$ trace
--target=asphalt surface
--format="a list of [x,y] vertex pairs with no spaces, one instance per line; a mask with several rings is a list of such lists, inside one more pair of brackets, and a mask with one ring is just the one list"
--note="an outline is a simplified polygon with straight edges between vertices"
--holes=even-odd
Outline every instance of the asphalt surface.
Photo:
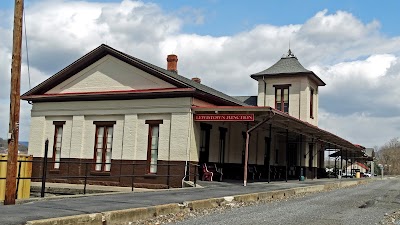
[[259,224],[318,225],[376,224],[383,220],[385,213],[389,214],[400,210],[400,179],[396,178],[371,183],[350,188],[338,189],[328,192],[324,192],[308,195],[302,198],[294,198],[282,201],[266,203],[239,208],[235,208],[222,212],[193,218],[176,224],[183,225],[215,225],[238,224]]
[[309,186],[333,182],[338,182],[338,180],[332,179],[322,179],[320,180],[310,180],[302,182],[297,181],[281,182],[272,182],[268,184],[267,182],[249,183],[247,187],[243,187],[241,183],[211,182],[201,182],[206,188],[195,188],[173,189],[161,191],[147,192],[136,192],[100,195],[88,195],[76,198],[62,198],[47,200],[30,202],[24,204],[8,206],[0,205],[0,225],[6,225],[25,224],[27,221],[34,220],[67,216],[101,212],[141,207],[152,206],[171,203],[180,203],[187,201],[211,198],[216,197],[222,197],[241,194],[260,192]]

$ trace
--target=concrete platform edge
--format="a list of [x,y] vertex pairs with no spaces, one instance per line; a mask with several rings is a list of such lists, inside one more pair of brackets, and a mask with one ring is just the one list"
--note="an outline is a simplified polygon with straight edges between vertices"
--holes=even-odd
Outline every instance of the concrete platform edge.
[[93,225],[101,225],[105,224],[109,225],[124,224],[129,224],[134,221],[152,218],[157,216],[194,210],[208,209],[215,208],[233,201],[236,202],[253,202],[271,200],[280,199],[300,194],[307,194],[341,188],[349,187],[361,184],[366,184],[378,179],[364,179],[362,180],[342,181],[342,180],[321,185],[317,185],[278,190],[273,191],[252,193],[239,195],[197,200],[180,203],[175,203],[153,206],[120,210],[97,213],[63,217],[53,218],[40,220],[28,221],[25,225],[51,225],[55,224],[60,225],[86,224]]

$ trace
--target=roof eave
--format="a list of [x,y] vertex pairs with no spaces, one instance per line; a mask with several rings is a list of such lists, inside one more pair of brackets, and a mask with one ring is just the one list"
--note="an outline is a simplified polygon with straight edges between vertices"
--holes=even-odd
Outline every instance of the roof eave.
[[267,77],[284,76],[309,76],[311,75],[313,80],[317,83],[318,86],[324,86],[327,84],[321,80],[314,72],[310,71],[311,72],[304,72],[288,73],[284,73],[266,74],[254,74],[250,75],[251,78],[255,80],[259,80],[260,78]]
[[94,93],[96,94],[88,93],[67,94],[43,95],[39,95],[21,96],[21,99],[34,102],[50,102],[81,101],[86,101],[109,100],[118,100],[141,99],[168,98],[179,97],[192,97],[195,93],[195,89],[191,89],[187,88],[188,89],[174,91],[152,92],[143,92],[133,93],[119,92],[115,93],[111,92],[107,93]]
[[[67,79],[101,58],[107,55],[110,55],[119,59],[148,73],[153,75],[180,88],[194,88],[198,90],[196,95],[201,97],[204,96],[209,96],[204,99],[211,99],[215,103],[219,103],[225,105],[241,105],[241,103],[233,101],[213,95],[213,94],[202,91],[167,74],[149,66],[141,62],[143,60],[136,59],[136,58],[119,51],[107,45],[103,44],[91,51],[57,73],[47,79],[32,89],[22,95],[21,99],[25,100],[38,99],[36,95],[42,95],[55,86],[55,82],[57,84]],[[50,99],[47,96],[46,99]],[[243,105],[247,105],[244,102]]]
[[23,96],[42,94],[54,87],[54,83],[65,80],[77,73],[81,71],[89,65],[100,59],[108,54],[121,60],[129,64],[139,68],[161,79],[179,87],[189,87],[181,82],[169,76],[165,76],[165,74],[159,71],[152,69],[145,65],[128,57],[123,53],[106,45],[103,44],[86,54],[66,67],[44,81],[38,85],[22,95]]
[[150,91],[146,92],[123,92],[125,91],[117,92],[91,93],[75,93],[63,94],[41,95],[33,95],[21,96],[21,100],[25,100],[33,102],[54,102],[58,101],[62,102],[69,101],[83,101],[106,100],[118,100],[141,99],[168,98],[181,97],[195,97],[202,100],[215,104],[230,106],[240,106],[239,104],[232,102],[226,100],[210,94],[198,90],[194,88],[179,88],[181,89],[171,90]]

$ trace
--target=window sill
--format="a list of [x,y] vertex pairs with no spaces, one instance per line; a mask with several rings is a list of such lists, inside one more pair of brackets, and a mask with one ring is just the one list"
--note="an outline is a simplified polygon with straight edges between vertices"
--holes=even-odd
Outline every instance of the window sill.
[[144,176],[145,179],[153,179],[157,178],[157,174],[153,174],[150,173],[146,174]]
[[91,170],[90,175],[101,176],[110,176],[111,174],[111,172],[107,171],[92,171]]
[[314,119],[314,117],[312,116],[309,118]]
[[60,174],[60,170],[58,169],[51,169],[50,171],[49,169],[49,174]]

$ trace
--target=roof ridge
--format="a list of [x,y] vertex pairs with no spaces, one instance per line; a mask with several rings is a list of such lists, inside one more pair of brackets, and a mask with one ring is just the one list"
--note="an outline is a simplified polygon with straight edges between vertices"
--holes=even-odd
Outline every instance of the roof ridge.
[[68,77],[68,74],[71,74],[75,72],[77,65],[80,69],[80,67],[85,66],[84,60],[89,58],[94,60],[99,57],[109,54],[120,57],[144,67],[157,73],[161,75],[164,75],[170,79],[170,82],[174,82],[177,84],[182,84],[182,86],[194,88],[200,91],[216,97],[231,104],[244,105],[248,105],[222,92],[203,84],[198,83],[188,78],[173,72],[167,70],[138,58],[123,52],[103,43],[97,47],[87,53],[67,66],[45,80],[22,95],[23,96],[28,96],[39,91],[42,92],[44,91],[55,82],[63,82],[65,79],[62,77]]
[[[231,96],[224,93],[220,91],[208,86],[194,81],[184,76],[174,72],[167,70],[156,65],[143,60],[113,48],[107,45],[103,44],[105,46],[126,56],[130,58],[132,58],[147,66],[149,66],[169,76],[190,86],[213,95],[217,96],[212,93],[209,92],[210,90],[217,93],[218,94],[223,96],[218,96],[216,97],[223,97],[224,99],[239,105],[247,105],[247,104],[240,101],[239,101]],[[205,89],[209,89],[209,90],[205,90]]]

